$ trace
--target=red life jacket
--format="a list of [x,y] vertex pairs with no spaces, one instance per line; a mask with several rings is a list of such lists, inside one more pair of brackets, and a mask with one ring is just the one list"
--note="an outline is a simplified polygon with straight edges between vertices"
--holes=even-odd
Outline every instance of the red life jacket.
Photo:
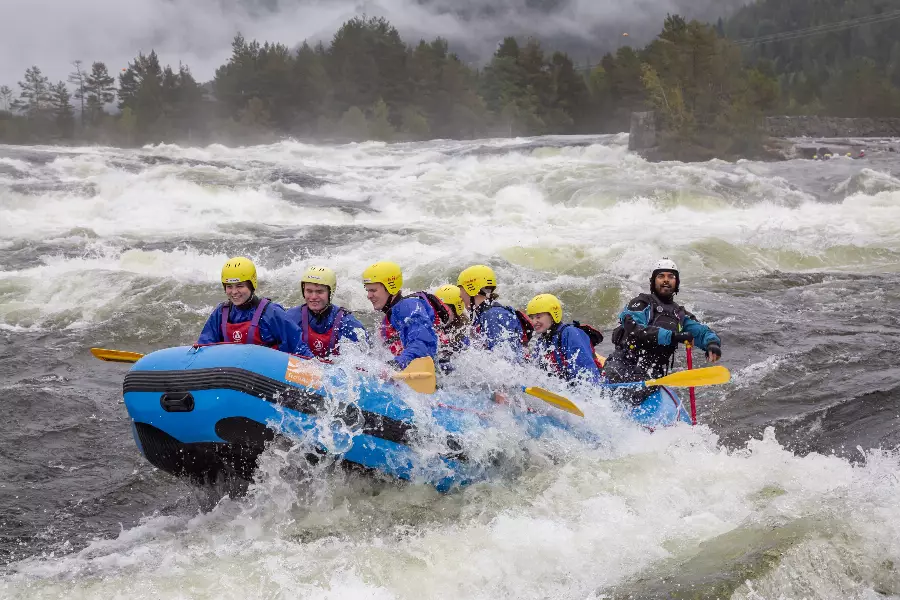
[[[408,298],[418,297],[428,302],[431,306],[435,314],[433,323],[439,346],[450,344],[450,337],[445,330],[445,325],[451,321],[452,317],[449,307],[441,300],[432,294],[420,291],[407,296],[398,298],[394,304]],[[404,349],[399,333],[390,322],[391,309],[388,309],[383,320],[380,331],[381,337],[394,357],[400,355]]]
[[221,331],[223,342],[227,343],[259,345],[277,349],[280,345],[278,341],[268,344],[262,340],[259,330],[259,321],[270,300],[266,298],[257,299],[255,310],[250,321],[235,324],[228,321],[231,306],[231,302],[223,303],[221,309]]
[[323,333],[319,334],[312,329],[309,322],[309,308],[304,304],[301,308],[301,334],[303,341],[307,344],[314,355],[319,358],[326,358],[339,354],[338,342],[340,327],[345,311],[344,309],[339,307],[334,318],[331,328]]

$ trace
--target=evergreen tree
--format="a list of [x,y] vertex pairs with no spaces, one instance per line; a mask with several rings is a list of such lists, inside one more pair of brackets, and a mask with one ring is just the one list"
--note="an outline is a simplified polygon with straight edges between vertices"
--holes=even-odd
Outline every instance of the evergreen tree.
[[115,79],[109,75],[106,65],[102,62],[94,62],[90,73],[84,78],[85,82],[85,91],[87,98],[87,110],[88,122],[95,123],[100,115],[103,113],[104,107],[114,101],[116,96],[115,91]]
[[62,138],[69,139],[73,137],[74,131],[74,109],[71,103],[71,95],[64,82],[60,81],[55,85],[50,85],[50,91],[51,95],[50,99],[57,135]]
[[50,106],[50,87],[49,80],[36,65],[26,69],[24,80],[19,82],[20,92],[19,99],[14,102],[14,107],[22,111],[31,119],[44,117]]
[[73,96],[80,101],[80,109],[79,116],[83,126],[84,122],[86,93],[86,73],[82,70],[82,60],[75,60],[72,64],[75,70],[69,74],[68,81],[74,85],[74,92]]
[[1,85],[0,88],[0,103],[2,103],[2,110],[6,111],[10,111],[12,107],[13,103],[13,93],[12,89],[5,85]]

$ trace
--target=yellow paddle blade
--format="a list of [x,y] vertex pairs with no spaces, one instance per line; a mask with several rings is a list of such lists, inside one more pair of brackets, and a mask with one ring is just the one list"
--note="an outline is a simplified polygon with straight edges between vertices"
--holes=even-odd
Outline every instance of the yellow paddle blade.
[[523,391],[528,394],[555,406],[560,409],[584,418],[584,413],[572,402],[568,399],[562,396],[545,389],[538,387],[524,387]]
[[668,375],[658,379],[650,380],[643,382],[648,386],[691,387],[700,387],[727,383],[730,379],[730,373],[728,369],[722,366],[713,366],[690,370],[682,371]]
[[91,352],[93,356],[103,361],[129,363],[134,363],[144,356],[143,354],[134,352],[96,348],[91,348]]
[[436,379],[434,363],[432,357],[424,357],[413,360],[408,367],[399,373],[392,375],[392,378],[402,380],[417,393],[432,394],[436,391]]

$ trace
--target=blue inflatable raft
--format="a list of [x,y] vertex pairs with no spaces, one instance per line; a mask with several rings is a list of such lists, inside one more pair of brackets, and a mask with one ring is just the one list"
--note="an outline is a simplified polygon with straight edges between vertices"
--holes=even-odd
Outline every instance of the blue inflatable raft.
[[[493,476],[497,467],[468,459],[464,438],[475,429],[491,427],[491,412],[499,409],[489,398],[456,397],[442,391],[432,396],[420,395],[422,406],[413,407],[402,398],[414,393],[400,382],[384,382],[354,372],[350,378],[342,367],[306,360],[256,345],[218,345],[198,348],[188,346],[165,349],[148,354],[135,363],[124,379],[124,397],[138,447],[150,463],[162,470],[202,485],[233,477],[250,481],[264,446],[280,435],[311,441],[310,461],[323,454],[339,454],[343,463],[384,474],[397,479],[427,482],[444,491]],[[651,427],[670,424],[687,416],[674,394],[663,388],[631,412],[635,421]],[[515,414],[526,435],[538,438],[550,431],[572,430],[570,418],[550,416],[531,410]]]

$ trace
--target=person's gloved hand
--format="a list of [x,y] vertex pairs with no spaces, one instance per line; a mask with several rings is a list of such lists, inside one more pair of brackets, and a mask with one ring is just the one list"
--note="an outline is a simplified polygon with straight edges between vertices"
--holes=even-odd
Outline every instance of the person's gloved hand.
[[720,344],[716,342],[711,342],[707,345],[706,356],[708,362],[715,362],[720,359],[722,354]]
[[689,343],[692,344],[694,340],[693,335],[688,332],[681,332],[672,334],[672,342],[676,345],[680,343],[683,344]]

